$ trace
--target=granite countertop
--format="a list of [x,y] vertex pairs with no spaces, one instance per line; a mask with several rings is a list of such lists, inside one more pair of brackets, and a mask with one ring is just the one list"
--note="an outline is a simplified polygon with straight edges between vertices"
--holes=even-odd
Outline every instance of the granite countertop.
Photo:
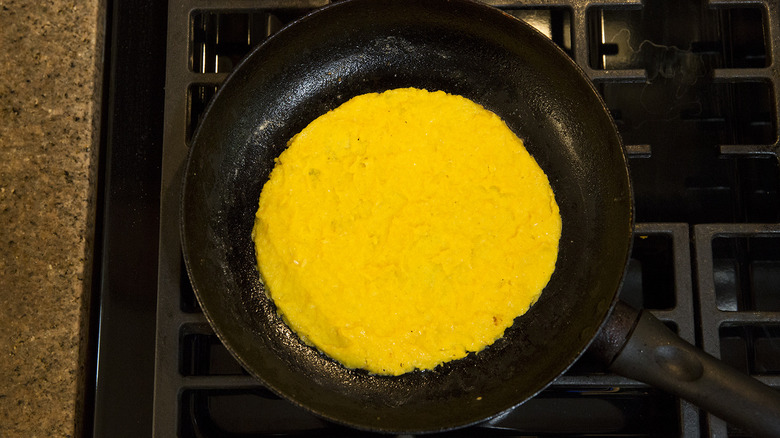
[[0,180],[0,352],[0,437],[80,436],[85,368],[86,311],[89,305],[96,176],[105,7],[101,1],[46,0],[41,2],[0,0]]

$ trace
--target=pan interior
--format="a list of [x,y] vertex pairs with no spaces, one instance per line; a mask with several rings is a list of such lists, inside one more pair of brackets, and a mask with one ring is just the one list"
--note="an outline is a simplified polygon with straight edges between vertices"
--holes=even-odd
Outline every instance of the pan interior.
[[[185,260],[198,299],[220,338],[247,370],[280,394],[325,417],[355,427],[397,432],[442,430],[469,424],[491,417],[533,396],[564,371],[590,343],[615,299],[628,254],[631,235],[631,199],[625,159],[614,125],[589,81],[559,49],[532,28],[489,7],[465,1],[393,1],[352,0],[327,7],[286,28],[252,53],[222,86],[195,136],[186,170],[182,202],[182,236]],[[250,235],[260,191],[288,140],[315,118],[357,95],[401,87],[415,87],[463,95],[499,115],[521,139],[550,179],[561,212],[563,228],[555,272],[539,301],[506,332],[504,337],[485,350],[426,372],[415,372],[396,377],[382,377],[342,367],[301,342],[281,321],[260,282]]]

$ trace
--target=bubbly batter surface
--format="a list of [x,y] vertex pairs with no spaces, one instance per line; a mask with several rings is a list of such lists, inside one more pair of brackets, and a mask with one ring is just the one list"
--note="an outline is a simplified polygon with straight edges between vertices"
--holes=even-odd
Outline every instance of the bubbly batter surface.
[[287,324],[305,341],[349,368],[362,368],[377,374],[398,375],[417,369],[431,369],[439,364],[479,351],[499,339],[517,316],[523,315],[538,298],[555,268],[562,221],[548,179],[523,145],[498,116],[464,97],[410,88],[358,96],[318,118],[289,141],[261,193],[253,234],[260,272],[269,293]]

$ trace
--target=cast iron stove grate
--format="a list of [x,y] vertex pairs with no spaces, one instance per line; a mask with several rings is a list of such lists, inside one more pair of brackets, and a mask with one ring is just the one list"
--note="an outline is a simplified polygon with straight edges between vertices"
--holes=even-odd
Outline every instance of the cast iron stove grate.
[[[708,2],[535,0],[519,2],[496,0],[488,3],[531,23],[558,44],[584,69],[604,98],[617,123],[627,149],[635,192],[637,224],[632,255],[621,296],[626,302],[650,310],[683,338],[780,389],[780,171],[778,167],[778,68],[775,60],[780,59],[780,7],[778,1],[712,1]],[[183,168],[190,139],[209,100],[237,62],[261,41],[289,22],[324,4],[327,0],[186,0],[169,3],[169,13],[159,259],[154,435],[188,437],[290,435],[350,435],[358,433],[324,421],[277,397],[244,372],[219,342],[199,308],[183,266],[178,229],[179,195]],[[586,356],[539,396],[489,422],[450,435],[543,436],[746,436],[688,403],[637,382],[607,373]]]

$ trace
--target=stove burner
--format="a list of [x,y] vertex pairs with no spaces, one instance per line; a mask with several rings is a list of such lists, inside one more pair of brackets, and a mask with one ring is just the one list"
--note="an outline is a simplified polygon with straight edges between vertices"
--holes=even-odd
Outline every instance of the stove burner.
[[[633,251],[620,297],[629,304],[650,310],[681,337],[776,388],[780,388],[780,225],[780,169],[778,162],[780,119],[779,71],[769,63],[780,58],[780,1],[749,2],[722,0],[683,2],[652,0],[592,0],[528,1],[493,0],[487,2],[531,23],[568,53],[593,81],[615,119],[626,146],[635,193],[637,221]],[[228,0],[186,0],[169,3],[165,115],[160,226],[155,383],[153,423],[155,436],[252,436],[276,434],[350,435],[358,433],[324,421],[276,396],[249,376],[219,342],[200,310],[184,269],[180,248],[178,214],[181,173],[190,140],[208,102],[227,75],[253,47],[291,21],[324,4],[327,0],[298,0],[262,2],[266,7]],[[745,436],[742,432],[682,401],[638,382],[613,375],[586,355],[544,392],[519,407],[460,434],[500,435],[699,436]]]

